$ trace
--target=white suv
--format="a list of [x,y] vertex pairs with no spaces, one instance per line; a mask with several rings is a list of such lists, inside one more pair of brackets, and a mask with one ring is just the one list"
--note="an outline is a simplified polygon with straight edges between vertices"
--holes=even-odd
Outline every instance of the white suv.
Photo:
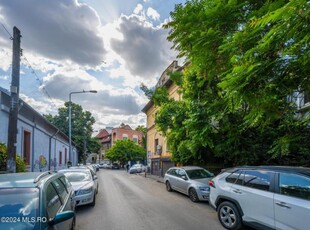
[[299,230],[309,229],[310,207],[310,168],[278,166],[260,166],[252,167],[248,166],[246,167],[236,167],[224,171],[209,182],[211,190],[209,203],[217,210],[219,220],[225,229],[240,229],[244,223],[258,229],[301,229]]

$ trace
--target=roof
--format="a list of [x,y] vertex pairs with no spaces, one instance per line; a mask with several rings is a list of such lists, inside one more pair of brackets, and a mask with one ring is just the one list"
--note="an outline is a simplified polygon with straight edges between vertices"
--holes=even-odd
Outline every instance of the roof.
[[111,140],[111,136],[110,135],[106,137],[105,137],[100,140],[101,143],[110,142]]
[[90,172],[90,169],[86,166],[77,167],[79,166],[74,166],[66,169],[62,169],[57,172],[59,172],[63,173],[70,172],[82,172],[80,171],[84,172],[82,171]]
[[173,168],[180,169],[189,170],[200,169],[204,169],[202,167],[196,166],[181,166],[179,167],[171,167]]
[[[165,86],[164,87],[168,88],[172,85],[173,81],[171,80],[169,76],[169,72],[181,71],[184,68],[185,64],[183,67],[179,66],[178,67],[178,62],[174,60],[163,72],[158,81],[155,87],[156,88],[161,87]],[[151,99],[141,111],[145,113],[151,108],[154,103]]]
[[44,177],[45,179],[53,175],[55,175],[55,173],[47,172],[26,172],[24,173],[16,173],[0,174],[0,188],[5,188],[24,187],[37,187],[37,183],[43,179]]
[[[26,117],[26,118],[32,120],[30,121],[42,122],[53,131],[50,132],[54,133],[54,135],[60,136],[66,140],[69,140],[69,137],[61,131],[57,127],[47,120],[46,120],[44,116],[37,111],[24,101],[23,100],[19,98],[20,105],[19,110],[19,115]],[[1,92],[8,97],[10,97],[11,93],[7,90],[1,87],[0,88],[0,92]],[[7,100],[6,104],[2,99],[1,103],[5,103],[3,104],[8,107],[10,106],[10,100]],[[31,115],[31,118],[29,118],[29,115]]]
[[227,171],[233,171],[239,169],[243,169],[252,170],[250,169],[257,170],[270,170],[278,172],[293,172],[302,174],[310,176],[310,168],[306,167],[287,166],[286,166],[238,166],[240,167],[236,167],[227,169]]

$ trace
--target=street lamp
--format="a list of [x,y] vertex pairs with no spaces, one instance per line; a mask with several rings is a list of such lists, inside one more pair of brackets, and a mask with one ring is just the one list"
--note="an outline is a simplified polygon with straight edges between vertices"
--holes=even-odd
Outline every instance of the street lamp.
[[83,90],[84,91],[70,92],[69,97],[69,160],[71,163],[72,165],[73,159],[72,153],[72,149],[71,132],[71,96],[72,94],[89,93],[97,93],[97,91],[95,90],[91,90],[87,91]]

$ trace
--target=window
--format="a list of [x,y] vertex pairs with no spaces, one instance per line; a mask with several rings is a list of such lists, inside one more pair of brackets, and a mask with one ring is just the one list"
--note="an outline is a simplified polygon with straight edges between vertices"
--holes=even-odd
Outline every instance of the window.
[[157,151],[157,147],[159,143],[158,139],[155,139],[154,145],[156,145],[154,147],[155,151],[153,152],[158,153]]
[[183,176],[187,177],[185,172],[186,171],[182,169],[178,169],[177,171],[176,169],[176,173],[178,177],[182,177]]
[[65,177],[61,177],[59,178],[62,183],[63,183],[67,190],[68,193],[68,188],[72,187],[71,186],[71,185],[67,178]]
[[136,143],[138,143],[138,136],[137,135],[133,135],[133,136],[132,140]]
[[310,178],[304,176],[286,173],[282,173],[281,172],[279,181],[280,193],[281,194],[285,195],[299,198],[307,200],[310,200]]
[[67,149],[65,149],[65,163],[66,165],[68,161],[67,158]]
[[63,152],[59,151],[59,165],[62,165],[62,153]]
[[46,203],[48,218],[54,218],[56,214],[60,208],[61,206],[61,202],[59,197],[55,189],[52,184],[49,184],[46,191]]
[[128,139],[128,135],[127,134],[123,134],[122,137],[123,140],[127,140]]
[[234,172],[227,177],[226,178],[226,182],[231,183],[235,183],[237,179],[238,179],[241,172],[239,169],[238,171]]
[[58,179],[56,181],[55,179],[52,183],[56,189],[59,195],[62,199],[63,203],[66,199],[67,195],[68,194],[66,189],[63,183]]
[[270,172],[259,171],[253,170],[246,170],[244,176],[244,180],[243,184],[244,186],[262,190],[264,190],[268,191],[270,186],[271,177],[272,173]]
[[176,176],[176,169],[172,169],[168,171],[167,174],[171,175]]
[[30,153],[31,149],[30,151],[31,137],[31,133],[27,131],[24,131],[23,136],[23,156],[25,161],[27,165],[30,165]]

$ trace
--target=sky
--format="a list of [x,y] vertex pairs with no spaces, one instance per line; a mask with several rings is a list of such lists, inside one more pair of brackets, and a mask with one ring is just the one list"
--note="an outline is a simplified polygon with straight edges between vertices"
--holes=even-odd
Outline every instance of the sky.
[[162,25],[170,20],[170,12],[174,10],[176,4],[183,4],[186,0],[39,0],[0,0],[0,87],[10,90],[12,67],[12,43],[13,27],[16,26],[21,32],[21,46],[22,52],[20,78],[20,98],[29,104],[39,113],[56,115],[59,108],[64,107],[64,103],[69,100],[70,92],[97,90],[96,94],[90,93],[72,94],[72,102],[81,105],[83,109],[91,112],[96,121],[93,127],[95,131],[107,127],[116,127],[123,123],[128,124],[133,128],[142,125],[146,126],[146,115],[141,111],[148,101],[145,95],[140,89],[141,82],[149,87],[153,87],[157,82],[161,74],[173,60],[177,60],[177,52],[171,48],[173,44],[167,41],[168,30],[162,28]]

